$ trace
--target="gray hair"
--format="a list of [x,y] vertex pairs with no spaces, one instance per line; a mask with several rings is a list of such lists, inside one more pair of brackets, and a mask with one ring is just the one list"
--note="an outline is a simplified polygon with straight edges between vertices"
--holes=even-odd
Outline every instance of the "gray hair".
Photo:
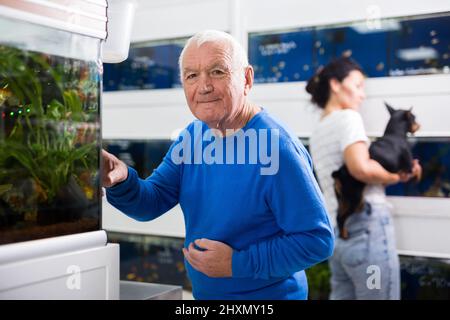
[[178,64],[179,66],[181,82],[183,82],[183,73],[182,65],[185,52],[188,47],[194,44],[198,47],[207,42],[222,43],[228,44],[231,50],[232,60],[235,66],[235,67],[244,69],[249,65],[247,55],[244,49],[240,43],[233,37],[229,34],[225,32],[216,30],[205,30],[195,34],[195,35],[188,39],[179,57]]

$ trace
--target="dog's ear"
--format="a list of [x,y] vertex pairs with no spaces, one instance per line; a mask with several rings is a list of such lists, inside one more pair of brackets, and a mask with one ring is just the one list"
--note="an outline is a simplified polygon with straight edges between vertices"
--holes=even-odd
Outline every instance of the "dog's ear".
[[411,112],[412,112],[413,107],[412,105],[408,111]]
[[415,122],[415,116],[411,111],[411,109],[410,109],[406,111],[405,110],[405,115],[404,115],[406,120],[411,123],[411,124]]
[[385,105],[391,116],[395,111],[395,109],[391,107],[388,103],[384,102]]

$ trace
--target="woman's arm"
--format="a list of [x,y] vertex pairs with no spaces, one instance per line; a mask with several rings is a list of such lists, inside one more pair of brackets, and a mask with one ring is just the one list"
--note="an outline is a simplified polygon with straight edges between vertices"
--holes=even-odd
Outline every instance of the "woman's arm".
[[344,161],[351,175],[358,180],[368,184],[394,184],[403,181],[409,180],[409,175],[391,173],[384,169],[379,163],[374,160],[370,159],[369,150],[367,144],[363,141],[358,141],[345,148],[344,153]]

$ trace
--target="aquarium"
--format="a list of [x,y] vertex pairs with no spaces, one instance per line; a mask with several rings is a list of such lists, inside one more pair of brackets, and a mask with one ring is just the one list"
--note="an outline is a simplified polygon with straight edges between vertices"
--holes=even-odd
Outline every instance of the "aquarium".
[[402,300],[450,300],[450,257],[428,257],[409,255],[400,255],[401,279],[401,294]]
[[121,63],[117,64],[105,64],[104,81],[104,91],[130,90],[153,89],[161,89],[181,87],[178,64],[178,59],[187,38],[181,38],[179,39],[171,39],[138,43],[131,44],[128,59]]
[[184,239],[180,238],[148,236],[148,235],[127,234],[112,232],[108,232],[108,238],[109,242],[120,244],[121,251],[120,260],[120,279],[123,280],[166,284],[179,285],[188,290],[192,290],[191,283],[187,276],[184,263],[184,257],[182,251]]
[[430,137],[426,138],[409,138],[412,152],[414,158],[420,161],[422,168],[422,178],[419,182],[413,180],[406,183],[401,183],[386,187],[386,194],[392,196],[434,197],[445,198],[450,198],[450,137]]
[[146,178],[152,174],[154,169],[156,169],[162,161],[169,149],[173,141],[168,139],[135,140],[113,139],[103,141],[103,148],[116,156],[123,161],[129,166],[133,167],[141,178]]
[[99,179],[99,156],[101,144],[100,121],[100,100],[102,65],[99,57],[101,40],[94,38],[11,19],[0,17],[0,30],[10,30],[0,33],[0,244],[4,244],[96,230],[100,228],[101,202]]
[[424,15],[379,19],[376,26],[372,25],[367,21],[359,21],[331,25],[304,27],[294,30],[276,30],[265,32],[254,32],[249,34],[248,41],[248,48],[249,60],[255,71],[255,83],[306,81],[315,73],[318,68],[324,65],[334,58],[344,54],[349,55],[359,63],[369,78],[430,74],[448,74],[450,70],[450,30],[448,26],[450,22],[449,12],[440,14]]

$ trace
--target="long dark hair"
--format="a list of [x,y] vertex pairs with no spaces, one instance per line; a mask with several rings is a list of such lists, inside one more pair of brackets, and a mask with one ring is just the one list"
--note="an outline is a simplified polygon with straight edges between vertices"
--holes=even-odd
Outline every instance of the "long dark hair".
[[320,108],[324,109],[330,97],[330,80],[334,78],[340,82],[348,76],[350,72],[356,70],[363,73],[363,70],[357,62],[348,57],[341,57],[333,60],[323,68],[319,68],[314,76],[307,81],[306,91],[311,94],[311,101]]

